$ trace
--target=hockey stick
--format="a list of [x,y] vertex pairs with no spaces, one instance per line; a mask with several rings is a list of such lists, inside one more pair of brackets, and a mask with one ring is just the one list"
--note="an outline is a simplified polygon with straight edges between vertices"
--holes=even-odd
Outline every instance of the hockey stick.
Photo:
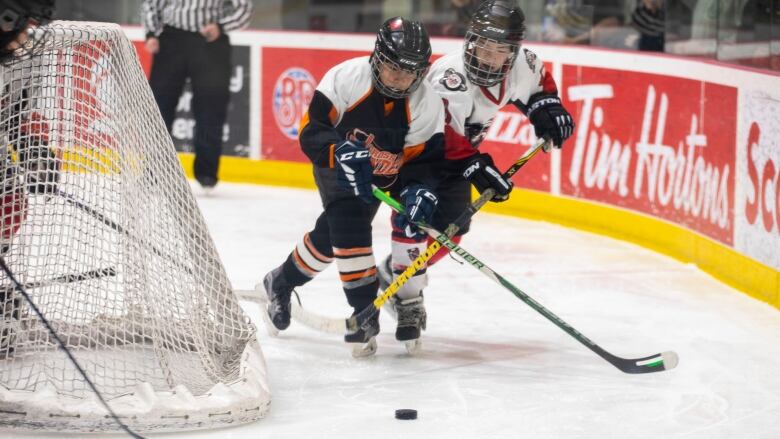
[[111,417],[123,431],[134,438],[141,438],[143,437],[130,429],[118,416],[109,405],[73,354],[51,325],[49,321],[45,318],[40,310],[27,292],[24,284],[21,284],[15,277],[13,273],[7,265],[3,257],[0,256],[0,268],[9,278],[14,285],[14,289],[21,294],[52,336],[78,372],[82,377]]
[[[679,360],[677,354],[671,350],[645,357],[633,359],[627,359],[616,356],[605,350],[518,288],[512,284],[485,264],[452,241],[447,236],[424,224],[415,224],[429,235],[457,254],[465,261],[508,290],[532,308],[596,354],[623,372],[632,374],[649,373],[672,369],[677,365]],[[383,196],[382,200],[399,213],[403,214],[404,210],[400,203],[388,196]]]
[[[296,300],[291,300],[291,316],[298,322],[305,326],[317,331],[337,335],[344,335],[346,331],[345,319],[341,318],[331,318],[312,313],[304,309],[296,292]],[[255,290],[233,290],[239,300],[249,301],[261,305],[267,305],[267,296]]]
[[[71,283],[100,278],[115,276],[117,272],[114,267],[92,270],[81,273],[63,275],[49,279],[40,281],[28,282],[22,285],[23,288],[28,289],[33,289],[58,283]],[[1,288],[0,289],[0,294],[6,294],[19,288],[16,286],[6,286]]]

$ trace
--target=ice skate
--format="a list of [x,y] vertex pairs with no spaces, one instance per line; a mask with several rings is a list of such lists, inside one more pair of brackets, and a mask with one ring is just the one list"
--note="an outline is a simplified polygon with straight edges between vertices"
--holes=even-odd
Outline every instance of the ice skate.
[[274,326],[272,321],[267,312],[267,307],[269,306],[268,297],[265,287],[262,282],[255,285],[254,290],[259,293],[258,297],[260,300],[261,306],[265,305],[266,310],[260,312],[262,320],[266,329],[267,333],[272,337],[277,337],[280,331]]
[[346,343],[350,344],[352,351],[352,356],[355,358],[362,358],[374,355],[377,349],[376,335],[379,333],[380,328],[378,318],[380,314],[377,313],[367,321],[368,327],[365,329],[361,327],[355,333],[346,334],[344,338]]
[[285,329],[290,326],[291,310],[291,306],[290,302],[293,289],[284,280],[282,274],[282,267],[280,266],[268,273],[264,278],[262,283],[255,286],[256,291],[264,291],[268,300],[266,311],[263,316],[270,336],[277,336],[279,331]]
[[413,355],[419,353],[422,345],[420,340],[421,330],[425,330],[427,316],[422,295],[409,299],[401,299],[396,297],[392,302],[398,317],[396,333],[396,339],[404,343],[408,353]]

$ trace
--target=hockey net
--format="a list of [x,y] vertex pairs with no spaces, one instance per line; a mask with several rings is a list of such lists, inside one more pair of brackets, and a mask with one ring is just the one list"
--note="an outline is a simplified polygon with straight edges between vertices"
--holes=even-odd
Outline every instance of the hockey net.
[[[170,431],[248,422],[264,417],[270,402],[263,357],[255,336],[255,329],[239,305],[192,194],[132,46],[118,26],[98,23],[57,22],[36,31],[39,41],[10,65],[1,66],[2,84],[0,175],[0,250],[8,265],[113,409],[129,427],[142,431]],[[117,426],[5,274],[0,274],[0,427],[85,431],[118,430]]]

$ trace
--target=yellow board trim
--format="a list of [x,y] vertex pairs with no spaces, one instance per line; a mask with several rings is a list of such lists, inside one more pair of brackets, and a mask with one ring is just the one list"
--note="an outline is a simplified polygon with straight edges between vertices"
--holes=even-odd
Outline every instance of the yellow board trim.
[[[295,162],[267,160],[252,160],[244,158],[225,156],[220,158],[219,181],[247,183],[312,189],[316,188],[312,172],[312,165],[303,163]],[[179,153],[179,159],[183,166],[187,178],[194,178],[193,169],[194,155],[190,153]]]
[[[511,198],[506,203],[485,205],[484,210],[506,215],[551,222],[631,242],[674,258],[685,263],[692,263],[719,280],[755,298],[780,309],[780,271],[775,270],[705,236],[672,223],[643,214],[603,204],[523,189],[515,189]],[[220,170],[220,180],[225,181],[302,188],[315,188],[311,164],[266,160],[258,161],[241,158],[222,156]],[[192,178],[192,154],[179,154],[187,176]]]

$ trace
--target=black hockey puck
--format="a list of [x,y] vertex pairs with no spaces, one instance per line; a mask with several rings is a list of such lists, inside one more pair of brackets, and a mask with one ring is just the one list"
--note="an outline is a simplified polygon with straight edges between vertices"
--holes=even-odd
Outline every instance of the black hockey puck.
[[417,419],[417,411],[413,409],[397,409],[395,412],[395,417],[396,419],[407,420],[413,420]]

